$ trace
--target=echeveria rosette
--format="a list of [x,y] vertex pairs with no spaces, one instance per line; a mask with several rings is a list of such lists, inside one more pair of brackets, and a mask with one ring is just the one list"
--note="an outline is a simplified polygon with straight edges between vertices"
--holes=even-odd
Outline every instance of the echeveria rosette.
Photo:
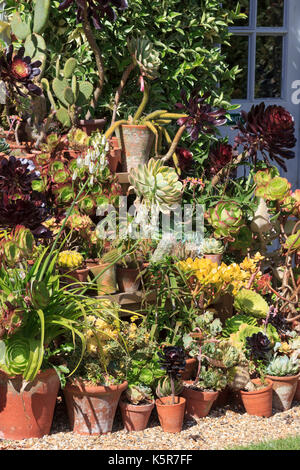
[[187,94],[185,90],[181,90],[181,98],[184,103],[177,103],[176,107],[182,110],[184,110],[187,115],[178,119],[177,124],[182,127],[184,124],[189,135],[192,140],[196,140],[199,138],[199,134],[215,134],[215,128],[224,125],[227,121],[225,116],[226,110],[224,109],[218,109],[214,110],[210,104],[206,102],[210,95],[208,92],[200,96],[198,87],[192,91],[189,99],[187,99]]
[[185,367],[186,362],[183,348],[176,346],[165,346],[162,352],[158,352],[159,360],[161,366],[167,373],[171,378],[175,380],[176,378],[180,377],[180,373]]
[[185,148],[181,147],[177,147],[176,150],[176,154],[178,158],[179,167],[181,171],[185,172],[189,170],[192,165],[193,161],[193,153],[189,150]]
[[209,209],[207,216],[208,223],[214,228],[214,234],[215,238],[224,238],[234,241],[234,237],[238,234],[241,228],[244,224],[243,216],[243,212],[241,206],[237,202],[233,201],[219,201],[216,205]]
[[295,151],[289,150],[294,148],[296,144],[294,120],[292,116],[286,109],[281,106],[274,105],[270,105],[266,107],[264,101],[258,105],[253,105],[248,113],[243,111],[241,113],[242,118],[238,123],[236,127],[240,131],[234,140],[238,145],[242,145],[256,163],[258,151],[260,151],[266,163],[269,164],[269,158],[275,162],[287,172],[286,161],[295,157]]
[[31,63],[32,58],[28,56],[24,56],[25,50],[23,46],[14,54],[14,50],[13,45],[10,45],[6,53],[0,56],[0,79],[4,82],[9,93],[15,91],[21,96],[26,96],[26,95],[21,88],[27,89],[29,94],[38,95],[38,96],[42,94],[42,89],[33,82],[33,79],[40,74],[41,61],[38,60]]
[[114,7],[121,11],[128,8],[128,4],[127,0],[62,0],[58,8],[60,10],[64,10],[71,6],[72,4],[76,4],[77,10],[77,21],[82,23],[83,17],[83,12],[86,4],[87,10],[87,14],[89,18],[90,18],[95,29],[99,30],[102,28],[101,19],[107,17],[110,21],[114,22],[117,16]]
[[267,361],[270,359],[273,349],[271,342],[267,336],[262,332],[258,332],[249,337],[246,337],[246,347],[252,359],[257,360]]

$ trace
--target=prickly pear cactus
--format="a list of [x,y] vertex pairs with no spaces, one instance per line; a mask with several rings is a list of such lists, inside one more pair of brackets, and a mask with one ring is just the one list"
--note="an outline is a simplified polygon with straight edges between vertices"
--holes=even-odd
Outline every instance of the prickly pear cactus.
[[12,32],[19,40],[24,41],[25,52],[25,56],[30,56],[33,61],[40,60],[42,64],[40,68],[41,71],[40,78],[45,67],[47,48],[45,41],[42,35],[48,23],[50,7],[50,0],[36,0],[32,17],[28,17],[23,21],[19,13],[14,14],[11,21],[11,28]]

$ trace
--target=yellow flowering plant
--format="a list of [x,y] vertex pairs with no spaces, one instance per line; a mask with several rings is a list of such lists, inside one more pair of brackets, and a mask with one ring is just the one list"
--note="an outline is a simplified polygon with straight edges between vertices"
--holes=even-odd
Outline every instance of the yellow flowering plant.
[[222,294],[229,293],[235,295],[243,288],[250,289],[254,281],[258,279],[263,275],[260,269],[260,264],[263,258],[260,253],[256,253],[253,257],[245,257],[241,263],[232,263],[228,265],[223,262],[219,265],[210,259],[204,258],[198,258],[194,259],[190,258],[176,263],[176,267],[181,275],[185,280],[192,296],[193,302],[204,309],[217,300]]

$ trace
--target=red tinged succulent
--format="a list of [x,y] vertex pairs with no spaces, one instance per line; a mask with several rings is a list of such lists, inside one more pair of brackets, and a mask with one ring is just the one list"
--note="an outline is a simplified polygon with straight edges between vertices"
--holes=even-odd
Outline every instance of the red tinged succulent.
[[220,109],[214,110],[209,103],[206,102],[210,95],[208,92],[201,96],[200,97],[198,88],[195,88],[191,93],[190,98],[187,100],[187,95],[185,90],[181,90],[181,96],[183,103],[177,103],[176,106],[188,115],[177,120],[177,124],[180,126],[185,125],[188,132],[192,140],[197,140],[200,133],[209,134],[214,134],[216,127],[224,125],[227,121],[225,114],[226,113],[225,109]]
[[24,56],[25,48],[21,47],[16,54],[14,52],[13,45],[10,45],[6,53],[0,56],[0,78],[5,84],[8,92],[12,92],[16,91],[20,96],[26,96],[23,90],[25,87],[29,94],[40,95],[42,94],[42,89],[33,82],[34,77],[38,76],[40,72],[41,61],[38,60],[31,63],[31,58],[28,56]]
[[186,171],[191,167],[193,160],[193,153],[187,149],[182,147],[177,147],[176,150],[177,158],[178,156],[179,166],[180,170],[185,171]]
[[219,142],[210,150],[209,157],[209,170],[211,175],[215,175],[222,169],[232,161],[233,155],[233,149],[231,145],[224,143]]
[[39,179],[39,174],[35,170],[35,168],[31,161],[24,159],[18,159],[11,155],[8,159],[3,159],[0,163],[0,193],[8,195],[10,199],[19,198],[20,196],[24,199],[29,198],[32,191],[32,182]]
[[102,29],[101,19],[106,17],[111,21],[115,21],[117,16],[114,7],[120,10],[124,10],[128,8],[127,0],[62,0],[58,8],[60,10],[64,10],[71,6],[72,4],[76,4],[77,10],[77,21],[82,23],[83,17],[83,12],[86,5],[87,11],[87,15],[91,20],[95,29]]
[[270,105],[266,107],[264,101],[258,105],[253,105],[251,109],[248,113],[244,112],[241,113],[242,119],[238,122],[236,127],[240,131],[235,141],[238,145],[242,145],[256,163],[258,152],[261,152],[265,162],[269,164],[269,158],[275,162],[287,172],[286,161],[295,157],[295,151],[289,150],[294,148],[296,143],[295,132],[295,126],[293,117],[286,109],[281,106],[274,105]]

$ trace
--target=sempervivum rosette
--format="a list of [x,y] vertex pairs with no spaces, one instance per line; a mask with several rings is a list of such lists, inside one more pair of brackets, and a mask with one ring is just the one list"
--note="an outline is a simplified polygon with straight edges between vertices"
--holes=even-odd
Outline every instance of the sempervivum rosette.
[[240,132],[235,140],[237,144],[241,144],[244,148],[254,160],[256,163],[258,151],[260,151],[265,161],[269,164],[269,157],[276,162],[287,172],[285,159],[290,159],[295,157],[295,151],[289,150],[294,148],[296,143],[294,119],[290,113],[282,106],[272,105],[266,107],[264,101],[258,105],[252,107],[248,113],[244,112],[240,113],[244,122],[241,121],[236,125]]
[[182,192],[182,184],[179,180],[175,169],[167,166],[164,166],[161,160],[150,159],[148,163],[143,165],[141,164],[136,168],[131,169],[129,176],[129,181],[141,202],[148,207],[152,205],[158,207],[163,212],[171,211],[173,206],[181,202]]
[[40,72],[41,61],[38,60],[31,63],[31,58],[28,56],[24,56],[25,48],[22,46],[17,53],[14,53],[13,45],[10,45],[6,54],[0,55],[0,79],[2,80],[9,91],[16,91],[21,96],[25,96],[24,90],[26,89],[28,93],[36,95],[42,95],[42,89],[35,84],[33,80]]
[[242,208],[237,202],[233,201],[219,201],[216,205],[209,210],[207,217],[208,221],[214,229],[214,236],[217,238],[227,238],[233,240],[235,235],[237,235],[243,225],[244,225]]
[[215,145],[214,145],[210,151],[208,159],[209,163],[209,170],[211,175],[215,175],[222,169],[232,161],[233,157],[233,149],[231,145],[219,142]]

